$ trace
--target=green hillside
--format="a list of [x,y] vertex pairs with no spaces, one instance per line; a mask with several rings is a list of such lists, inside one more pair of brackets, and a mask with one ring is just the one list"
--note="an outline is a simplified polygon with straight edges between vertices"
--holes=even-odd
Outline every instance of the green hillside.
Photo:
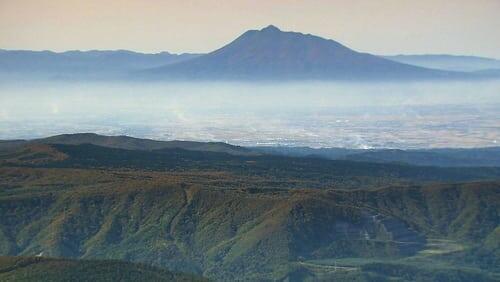
[[0,257],[0,281],[45,281],[49,282],[66,281],[93,281],[97,282],[106,281],[121,281],[126,282],[145,281],[184,282],[209,281],[203,278],[187,274],[173,273],[165,270],[144,265],[117,261],[93,260],[80,260],[56,259],[37,257],[5,257]]
[[[0,207],[0,254],[12,255],[125,260],[145,263],[179,271],[200,274],[216,280],[229,281],[237,279],[259,280],[301,277],[320,277],[324,271],[303,263],[310,261],[360,258],[369,259],[368,263],[356,266],[355,270],[365,275],[364,267],[373,267],[371,259],[386,258],[395,260],[383,263],[401,263],[400,258],[424,259],[425,264],[409,264],[409,270],[427,265],[438,266],[433,260],[441,262],[449,269],[459,270],[462,264],[481,273],[498,272],[498,244],[497,240],[500,182],[386,188],[377,190],[317,190],[257,189],[266,184],[260,179],[237,177],[226,173],[184,172],[142,172],[126,170],[54,169],[6,167],[0,169],[1,180]],[[433,238],[447,240],[460,247],[435,254],[429,240]]]
[[63,145],[31,144],[3,150],[0,156],[0,256],[33,256],[91,260],[115,260],[138,263],[205,277],[220,281],[498,281],[500,272],[500,243],[499,239],[500,185],[497,168],[442,168],[270,156],[237,156],[224,153],[177,149],[147,150],[129,150],[90,145]]

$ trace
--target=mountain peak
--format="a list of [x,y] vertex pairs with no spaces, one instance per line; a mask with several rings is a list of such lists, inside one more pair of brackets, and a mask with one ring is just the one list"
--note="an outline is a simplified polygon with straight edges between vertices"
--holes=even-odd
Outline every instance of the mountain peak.
[[311,79],[315,80],[332,79],[368,79],[430,77],[435,75],[434,71],[399,63],[369,54],[357,52],[335,41],[297,32],[284,32],[272,24],[259,30],[249,30],[227,45],[210,53],[194,59],[163,67],[159,73],[168,74],[172,77],[198,77],[202,78],[267,79]]
[[273,25],[270,25],[260,30],[263,32],[281,32],[281,30],[277,27]]

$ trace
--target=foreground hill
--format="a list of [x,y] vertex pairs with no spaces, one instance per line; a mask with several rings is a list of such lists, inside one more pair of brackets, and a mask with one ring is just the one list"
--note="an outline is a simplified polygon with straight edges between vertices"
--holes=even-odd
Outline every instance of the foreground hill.
[[145,78],[168,79],[206,79],[281,80],[308,79],[331,80],[345,80],[388,79],[392,80],[405,79],[431,79],[458,78],[464,76],[457,73],[427,69],[400,63],[369,54],[356,52],[337,42],[316,36],[294,32],[285,32],[272,25],[263,29],[248,31],[227,45],[217,50],[190,60],[154,69],[143,73]]
[[77,259],[107,259],[137,262],[223,281],[464,281],[498,281],[500,271],[500,226],[500,168],[444,168],[319,159],[261,155],[244,156],[218,152],[197,151],[175,148],[131,150],[84,144],[16,143],[3,148],[0,157],[0,255],[59,257]]
[[145,281],[184,282],[209,281],[203,278],[187,274],[173,273],[165,270],[144,265],[117,261],[95,260],[81,260],[57,259],[38,257],[0,257],[0,280],[5,281],[44,281],[51,282],[62,281],[93,281],[97,282],[112,281]]
[[0,254],[30,256],[38,255],[73,258],[127,260],[205,276],[218,281],[264,281],[277,280],[302,281],[314,280],[337,281],[384,281],[397,278],[401,281],[496,281],[499,271],[499,236],[500,185],[497,181],[460,184],[397,186],[374,190],[335,190],[287,189],[286,181],[283,188],[276,189],[270,179],[255,177],[244,177],[227,173],[191,171],[177,172],[151,172],[130,170],[2,167],[0,173]]

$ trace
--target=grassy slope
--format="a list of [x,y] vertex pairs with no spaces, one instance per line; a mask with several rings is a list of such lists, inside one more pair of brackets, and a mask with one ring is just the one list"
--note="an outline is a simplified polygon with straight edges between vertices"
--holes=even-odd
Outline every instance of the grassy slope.
[[176,281],[183,282],[208,281],[203,278],[187,274],[173,273],[169,271],[140,264],[135,264],[117,261],[85,260],[56,259],[36,257],[0,257],[0,280],[3,281],[106,281],[159,281],[171,282]]

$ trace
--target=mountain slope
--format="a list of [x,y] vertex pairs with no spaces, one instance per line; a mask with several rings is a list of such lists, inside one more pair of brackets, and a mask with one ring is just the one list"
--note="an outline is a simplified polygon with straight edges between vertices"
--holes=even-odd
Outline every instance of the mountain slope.
[[164,78],[239,79],[351,79],[412,79],[453,77],[459,74],[448,73],[443,71],[431,70],[399,63],[372,55],[354,51],[334,41],[307,34],[292,32],[284,32],[273,26],[269,26],[261,30],[249,30],[229,44],[208,54],[183,62],[151,70],[142,74]]
[[60,259],[37,257],[4,257],[0,256],[0,280],[5,281],[48,281],[52,282],[61,281],[94,281],[98,282],[105,281],[145,281],[184,282],[209,281],[204,278],[186,274],[174,273],[165,270],[144,265],[125,262],[104,260],[80,260]]
[[[0,192],[0,254],[32,256],[37,255],[92,259],[117,259],[151,264],[179,271],[201,274],[219,281],[264,281],[284,279],[302,282],[304,277],[313,278],[326,273],[330,278],[325,281],[337,281],[336,275],[363,275],[371,272],[398,277],[404,281],[416,281],[412,276],[429,275],[424,281],[446,281],[458,275],[453,281],[471,281],[469,277],[486,277],[484,281],[495,281],[483,272],[487,270],[498,272],[498,256],[494,254],[473,256],[488,246],[493,246],[498,223],[499,195],[499,182],[421,186],[400,186],[371,191],[266,189],[266,182],[257,182],[252,178],[234,178],[230,175],[185,173],[181,174],[115,170],[7,168],[0,168],[0,185],[7,188]],[[433,248],[434,239],[446,241],[451,250],[439,250],[444,257],[440,257]],[[366,263],[358,265],[343,260],[360,260]],[[342,269],[332,272],[337,266],[337,260]],[[400,272],[386,272],[396,267]],[[472,254],[468,260],[459,257]]]
[[[116,138],[89,134],[55,136],[46,143],[26,143],[12,148],[12,141],[0,154],[0,255],[17,256],[40,256],[92,260],[118,260],[142,263],[221,281],[498,281],[500,270],[499,232],[500,198],[500,168],[443,168],[262,155],[240,156],[217,152],[196,151],[177,148],[150,149],[157,143],[121,137]],[[58,277],[94,270],[88,277],[115,280],[122,272],[128,276],[143,275],[143,280],[157,274],[156,270],[116,265],[112,263],[81,264],[70,262],[71,267]],[[50,279],[57,274],[58,263],[48,262],[14,274],[17,278],[28,270],[30,275],[36,275],[53,265],[55,273],[49,272],[39,279]],[[88,141],[113,146],[135,146],[138,150],[105,147],[87,143],[74,144]],[[494,179],[490,181],[459,183],[476,179]],[[442,184],[428,183],[437,181],[454,181]],[[69,144],[51,144],[57,141]]]

